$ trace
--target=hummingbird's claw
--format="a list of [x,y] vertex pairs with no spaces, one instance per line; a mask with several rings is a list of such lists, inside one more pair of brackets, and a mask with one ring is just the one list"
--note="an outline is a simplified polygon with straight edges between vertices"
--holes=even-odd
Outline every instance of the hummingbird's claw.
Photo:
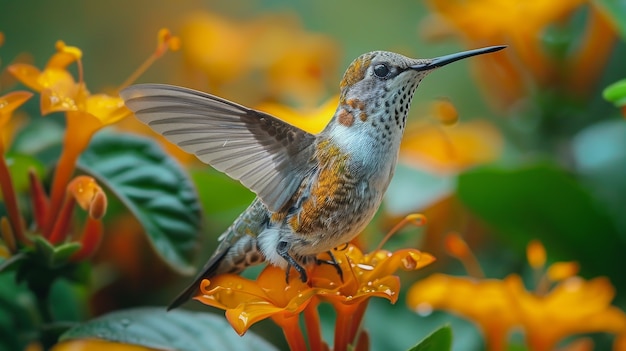
[[302,265],[298,263],[296,259],[289,255],[289,243],[285,241],[280,241],[278,244],[276,249],[278,254],[287,261],[286,280],[287,284],[289,284],[289,273],[292,266],[300,275],[300,279],[304,284],[308,279],[307,274],[305,269]]
[[334,267],[338,274],[342,283],[343,283],[343,273],[341,268],[335,257],[332,252],[333,251],[327,251],[327,255],[328,254],[330,258],[329,260],[325,260],[317,259],[316,257],[316,262],[318,265],[323,264],[328,264]]

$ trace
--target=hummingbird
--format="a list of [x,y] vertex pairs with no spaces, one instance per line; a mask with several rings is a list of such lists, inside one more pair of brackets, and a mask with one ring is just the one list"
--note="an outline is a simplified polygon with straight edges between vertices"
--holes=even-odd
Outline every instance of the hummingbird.
[[[137,118],[170,141],[207,164],[235,179],[256,194],[256,198],[220,237],[218,247],[193,281],[169,306],[168,310],[179,306],[197,294],[201,281],[220,274],[241,272],[247,267],[265,262],[285,269],[287,282],[292,266],[304,283],[308,280],[306,266],[314,262],[333,264],[341,276],[341,271],[330,250],[351,241],[370,221],[378,209],[394,173],[407,116],[415,90],[424,77],[437,68],[468,57],[499,51],[506,46],[492,46],[428,59],[413,59],[393,52],[375,51],[361,55],[349,65],[340,83],[340,97],[338,107],[326,127],[317,134],[312,134],[268,114],[210,94],[177,86],[158,84],[137,84],[124,89],[120,94]],[[328,252],[330,260],[321,262],[316,256]]]

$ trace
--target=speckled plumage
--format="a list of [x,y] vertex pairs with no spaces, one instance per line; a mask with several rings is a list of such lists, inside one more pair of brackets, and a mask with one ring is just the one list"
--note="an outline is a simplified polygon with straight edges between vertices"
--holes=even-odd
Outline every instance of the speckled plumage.
[[377,51],[364,54],[353,61],[346,71],[340,85],[341,92],[339,106],[326,128],[316,136],[281,121],[274,117],[211,95],[175,86],[148,84],[131,86],[120,94],[139,119],[188,152],[239,181],[257,194],[257,198],[220,237],[220,245],[192,284],[173,302],[171,308],[182,304],[196,293],[201,280],[222,273],[237,273],[249,266],[266,261],[276,266],[296,268],[302,279],[306,280],[305,266],[318,255],[350,241],[367,225],[377,210],[393,175],[408,112],[414,92],[422,79],[435,68],[463,58],[499,50],[504,47],[492,47],[431,59],[412,59],[392,52]]

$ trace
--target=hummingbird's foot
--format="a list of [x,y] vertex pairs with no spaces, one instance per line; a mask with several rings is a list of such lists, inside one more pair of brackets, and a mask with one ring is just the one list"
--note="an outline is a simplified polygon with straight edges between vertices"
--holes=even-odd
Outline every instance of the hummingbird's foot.
[[343,246],[335,248],[335,250],[339,251],[343,251],[347,249],[350,243],[348,242],[347,242],[343,244]]
[[278,255],[287,261],[286,280],[287,284],[289,284],[289,277],[291,266],[299,273],[301,281],[304,283],[308,280],[307,274],[305,268],[299,263],[293,257],[289,255],[289,243],[285,241],[280,241],[276,248]]
[[332,252],[333,251],[327,251],[327,255],[328,254],[330,258],[329,260],[325,260],[317,259],[316,257],[316,262],[318,265],[323,264],[328,264],[334,267],[338,274],[342,283],[343,283],[343,273],[340,266]]

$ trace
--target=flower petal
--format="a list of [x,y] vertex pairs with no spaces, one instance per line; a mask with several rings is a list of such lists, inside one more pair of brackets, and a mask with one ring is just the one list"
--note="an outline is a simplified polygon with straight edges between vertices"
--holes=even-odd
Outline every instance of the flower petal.
[[104,94],[97,94],[89,96],[86,100],[86,111],[100,120],[105,125],[109,125],[114,123],[131,114],[131,111],[126,108],[123,100],[119,97],[115,97]]
[[23,91],[14,91],[16,92],[11,92],[0,97],[0,128],[4,127],[9,120],[14,110],[20,106],[33,96],[33,94],[29,92]]

